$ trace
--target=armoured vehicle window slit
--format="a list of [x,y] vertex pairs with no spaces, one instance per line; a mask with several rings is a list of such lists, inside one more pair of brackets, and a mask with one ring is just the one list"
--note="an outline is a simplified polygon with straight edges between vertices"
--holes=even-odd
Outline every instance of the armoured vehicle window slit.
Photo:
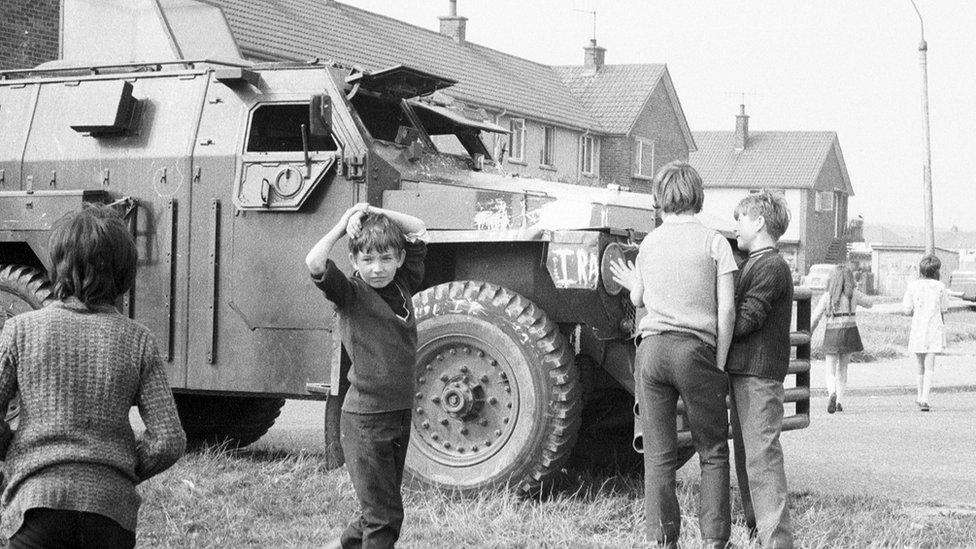
[[[303,148],[301,126],[309,124],[309,103],[297,104],[268,104],[260,106],[253,112],[246,147],[246,152],[301,152]],[[310,151],[337,151],[338,147],[333,136],[310,135],[309,146]]]

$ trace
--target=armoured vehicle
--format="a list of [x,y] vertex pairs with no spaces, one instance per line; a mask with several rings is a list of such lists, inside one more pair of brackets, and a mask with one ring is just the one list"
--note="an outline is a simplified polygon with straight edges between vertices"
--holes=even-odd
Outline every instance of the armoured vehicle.
[[[407,464],[410,474],[433,484],[466,490],[507,483],[526,489],[536,486],[572,459],[583,462],[606,457],[615,441],[631,456],[635,311],[625,292],[606,275],[609,259],[633,256],[641,236],[654,228],[655,216],[649,195],[588,187],[504,175],[479,136],[505,130],[429,100],[433,92],[451,86],[452,80],[402,66],[370,73],[330,63],[254,64],[241,60],[220,11],[211,6],[183,0],[124,2],[65,0],[63,61],[0,74],[0,300],[6,318],[49,302],[47,233],[60,218],[88,202],[114,203],[128,219],[140,253],[137,281],[122,305],[124,312],[155,332],[186,432],[193,441],[228,440],[240,446],[255,441],[272,425],[285,399],[325,399],[324,435],[333,465],[340,463],[337,426],[348,361],[342,351],[331,306],[310,283],[303,255],[351,204],[362,201],[411,213],[427,221],[430,238],[424,289],[413,298],[419,323],[414,428]],[[809,420],[809,296],[800,290],[788,412],[786,429],[806,427]],[[678,425],[684,446],[691,445],[688,432]],[[334,259],[343,266],[345,253],[337,249]],[[208,32],[191,32],[202,23]]]

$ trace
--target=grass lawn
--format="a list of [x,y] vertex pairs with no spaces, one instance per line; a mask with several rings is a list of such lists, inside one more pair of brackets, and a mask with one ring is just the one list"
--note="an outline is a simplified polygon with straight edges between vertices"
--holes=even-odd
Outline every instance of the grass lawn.
[[[230,453],[209,452],[189,454],[173,468],[139,488],[143,498],[137,542],[140,547],[319,547],[335,537],[358,509],[346,470],[325,471],[318,455],[255,450]],[[599,477],[569,471],[561,489],[544,498],[521,499],[501,490],[467,497],[420,488],[406,489],[406,518],[401,547],[640,547],[643,543],[642,481],[627,475]],[[976,514],[972,511],[920,506],[892,500],[793,492],[791,505],[799,546],[810,547],[976,547]],[[683,512],[682,545],[693,547],[700,543],[696,517],[698,485],[679,483],[679,496]],[[732,542],[749,548],[744,525],[734,523]],[[742,516],[734,503],[733,517]]]
[[[912,317],[901,315],[875,312],[871,309],[860,309],[857,314],[857,323],[864,347],[864,351],[852,355],[851,362],[867,362],[909,356],[907,345]],[[956,344],[976,340],[976,311],[971,308],[960,310],[953,310],[947,313],[945,318],[949,351]],[[813,336],[812,347],[812,355],[814,359],[823,359],[824,355],[820,347],[822,343],[825,320],[821,322]]]

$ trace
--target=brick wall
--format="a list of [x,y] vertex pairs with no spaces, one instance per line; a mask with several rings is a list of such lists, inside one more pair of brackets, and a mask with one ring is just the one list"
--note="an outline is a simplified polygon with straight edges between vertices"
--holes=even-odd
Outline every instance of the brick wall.
[[803,230],[806,240],[802,254],[804,258],[804,268],[808,270],[810,265],[824,262],[829,244],[835,237],[837,230],[837,220],[838,212],[842,223],[846,223],[847,215],[847,199],[835,199],[834,209],[829,211],[816,211],[815,191],[839,191],[844,189],[844,185],[839,162],[835,151],[831,150],[826,158],[814,188],[805,193],[805,199],[806,225]]
[[43,62],[56,59],[58,55],[59,25],[59,0],[0,0],[0,70],[33,67]]

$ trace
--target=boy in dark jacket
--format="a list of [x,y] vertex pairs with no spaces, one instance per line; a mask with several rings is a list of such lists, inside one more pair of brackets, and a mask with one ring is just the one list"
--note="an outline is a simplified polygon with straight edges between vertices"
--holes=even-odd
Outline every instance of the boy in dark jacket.
[[789,515],[787,487],[782,450],[779,440],[784,414],[784,382],[789,363],[793,292],[791,269],[775,248],[791,219],[788,207],[782,195],[764,191],[744,198],[735,209],[737,245],[750,256],[740,267],[736,290],[736,320],[727,365],[730,382],[731,411],[735,465],[747,526],[760,536],[764,549],[793,548],[793,538]]
[[[320,240],[307,255],[306,263],[314,282],[337,307],[343,345],[351,358],[350,387],[343,403],[340,421],[340,440],[348,470],[362,509],[360,516],[348,526],[333,546],[350,547],[392,547],[399,536],[404,515],[401,486],[410,433],[417,337],[416,324],[411,296],[419,287],[424,275],[425,238],[426,228],[422,221],[406,214],[372,207],[362,202],[347,210],[335,227]],[[349,257],[355,274],[348,277],[327,257],[344,232],[349,236]]]

